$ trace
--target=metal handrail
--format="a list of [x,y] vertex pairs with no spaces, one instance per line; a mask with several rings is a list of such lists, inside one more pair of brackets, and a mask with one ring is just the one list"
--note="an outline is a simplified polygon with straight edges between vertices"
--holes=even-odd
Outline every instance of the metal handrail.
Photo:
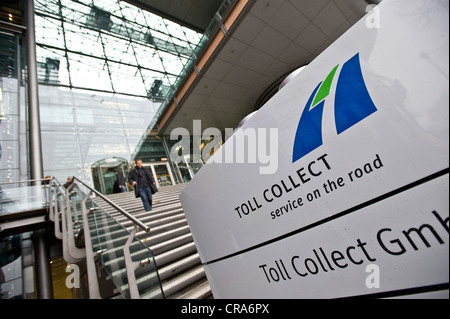
[[56,177],[52,177],[52,180],[56,182],[54,183],[57,183],[57,186],[60,188],[64,187],[63,186]]
[[72,177],[76,180],[91,191],[102,199],[106,202],[111,206],[117,210],[123,215],[133,222],[133,223],[146,232],[150,232],[150,228],[132,215],[126,211],[110,200],[102,194],[76,177]]
[[0,183],[0,186],[3,185],[11,184],[26,183],[40,181],[49,181],[52,179],[50,178],[45,178],[43,179],[38,179],[26,180],[18,181],[8,182],[4,182]]

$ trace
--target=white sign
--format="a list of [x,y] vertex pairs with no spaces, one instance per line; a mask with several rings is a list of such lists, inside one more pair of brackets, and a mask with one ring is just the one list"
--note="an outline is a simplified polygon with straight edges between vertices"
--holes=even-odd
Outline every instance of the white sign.
[[380,201],[370,206],[341,215],[334,216],[332,220],[256,249],[205,266],[215,298],[331,298],[375,294],[403,290],[409,290],[403,293],[414,293],[417,287],[434,286],[440,289],[448,289],[449,273],[449,174]]
[[[434,183],[447,174],[449,166],[449,99],[448,88],[449,62],[448,1],[384,1],[376,8],[381,23],[379,28],[368,28],[364,19],[357,23],[310,64],[238,130],[267,131],[276,128],[279,142],[276,173],[261,175],[258,163],[242,163],[223,160],[229,154],[240,154],[231,137],[186,187],[180,198],[203,263],[208,263],[208,278],[214,287],[215,296],[248,296],[260,296],[260,285],[253,285],[254,276],[266,275],[270,282],[264,297],[277,297],[276,273],[293,278],[292,246],[302,246],[302,251],[320,254],[319,247],[333,251],[335,246],[348,245],[357,248],[358,242],[348,242],[342,237],[347,228],[340,220],[341,215],[356,228],[370,220],[392,220],[388,225],[401,226],[409,207],[394,198],[427,183]],[[302,286],[286,291],[289,297],[312,296],[311,289],[322,287],[319,281],[307,281],[309,289]],[[427,205],[425,214],[440,207],[440,217],[448,216],[448,200],[436,203],[423,196]],[[381,280],[393,276],[390,270],[400,259],[390,258],[380,264]],[[258,263],[256,268],[252,266],[256,251],[271,257],[278,251],[274,247],[283,251],[283,257]],[[247,288],[243,290],[233,279],[223,280],[222,264],[229,266]],[[388,198],[392,202],[397,213],[370,208]],[[343,291],[330,293],[329,297],[365,292],[344,287],[337,285]],[[399,281],[386,289],[407,289],[417,284],[405,279],[403,286]],[[346,276],[352,285],[357,276],[349,271]],[[323,243],[316,247],[313,238],[323,238]],[[438,266],[446,270],[448,284],[448,248],[447,263]],[[448,232],[440,237],[448,246]],[[364,219],[352,212],[364,211]],[[428,215],[417,221],[425,224]],[[304,235],[310,241],[298,242]],[[243,259],[237,262],[231,268],[229,262]],[[368,271],[375,276],[376,267]],[[355,233],[354,241],[363,236]],[[442,186],[448,195],[448,184]],[[369,266],[370,259],[366,258],[364,265]],[[376,287],[376,278],[369,279]],[[361,230],[375,229],[360,226]],[[362,276],[368,277],[363,268]],[[310,261],[310,270],[315,271]]]

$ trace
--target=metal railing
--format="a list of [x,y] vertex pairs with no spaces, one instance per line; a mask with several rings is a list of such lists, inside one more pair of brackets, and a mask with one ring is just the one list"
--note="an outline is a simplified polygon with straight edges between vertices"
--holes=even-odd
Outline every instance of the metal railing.
[[[153,298],[164,298],[162,289],[154,258],[154,253],[135,236],[139,230],[149,233],[150,228],[142,222],[99,192],[75,176],[72,184],[63,186],[57,179],[53,178],[26,180],[14,182],[0,183],[0,215],[7,215],[6,221],[0,220],[1,231],[21,226],[25,223],[33,223],[45,221],[48,213],[48,219],[54,222],[54,235],[62,241],[64,260],[69,263],[77,263],[85,259],[89,283],[89,295],[91,299],[102,299],[99,286],[97,264],[105,269],[109,277],[114,283],[123,298],[139,299],[143,289],[146,297]],[[98,197],[119,213],[131,221],[134,227],[130,232],[121,223],[93,201],[90,197]],[[21,216],[30,211],[35,211],[39,213],[39,218],[28,221],[21,219],[13,223],[9,222],[10,216],[14,214]],[[141,276],[136,280],[136,271]],[[15,184],[23,185],[17,188]],[[85,189],[87,193],[83,192],[81,188]]]
[[[154,298],[164,298],[152,251],[137,239],[136,234],[139,230],[149,232],[150,228],[132,215],[99,192],[79,179],[74,177],[74,182],[65,191],[64,199],[56,202],[62,203],[63,246],[67,251],[66,257],[70,260],[77,260],[83,256],[75,243],[76,234],[83,234],[85,246],[83,252],[86,259],[87,272],[89,280],[89,294],[91,299],[101,299],[97,272],[97,261],[105,269],[109,277],[114,283],[123,298],[139,299],[141,295],[139,288],[146,289],[145,294]],[[134,229],[130,232],[114,218],[91,199],[93,196],[98,197],[134,224]],[[88,189],[86,195],[81,191],[77,183]],[[140,283],[136,278],[136,269],[140,271]],[[55,180],[59,190],[62,185]],[[132,257],[139,259],[135,262]],[[64,246],[64,239],[68,242]]]
[[74,180],[78,181],[81,184],[88,189],[93,194],[94,194],[99,197],[119,212],[126,217],[145,232],[149,232],[150,228],[143,223],[125,210],[120,207],[102,194],[90,186],[85,183],[81,180],[75,177],[74,176]]
[[[50,179],[36,179],[19,181],[5,182],[0,183],[0,214],[12,214],[25,211],[45,208],[49,201],[49,196],[48,187],[44,187],[50,182]],[[13,187],[18,184],[20,187]],[[30,184],[26,185],[22,186],[22,184]]]

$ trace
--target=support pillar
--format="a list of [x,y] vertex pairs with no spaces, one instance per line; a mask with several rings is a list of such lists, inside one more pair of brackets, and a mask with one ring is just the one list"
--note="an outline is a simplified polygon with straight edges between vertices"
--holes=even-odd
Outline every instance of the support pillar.
[[[30,179],[43,179],[42,148],[41,141],[40,118],[39,109],[38,86],[36,51],[35,32],[34,5],[34,0],[29,0],[25,2],[27,30],[26,34],[27,48],[27,63],[28,93],[28,121],[29,129],[28,133],[29,147],[29,157]],[[33,183],[37,186],[40,182]]]
[[33,238],[35,257],[35,274],[37,289],[37,293],[38,299],[53,299],[53,290],[51,273],[49,252],[47,240],[46,232],[43,228],[42,230],[38,230],[33,232]]

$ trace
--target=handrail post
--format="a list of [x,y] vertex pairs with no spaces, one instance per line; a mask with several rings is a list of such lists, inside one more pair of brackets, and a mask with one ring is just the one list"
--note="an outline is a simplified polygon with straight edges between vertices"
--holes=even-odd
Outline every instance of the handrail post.
[[54,219],[50,219],[54,222],[54,229],[55,237],[61,240],[63,239],[63,236],[62,231],[60,227],[61,216],[59,215],[63,214],[64,208],[63,201],[59,201],[59,196],[63,193],[59,191],[59,187],[62,187],[58,180],[54,177],[51,178],[50,185],[53,189],[54,188],[51,192],[51,197],[52,207],[51,205],[52,210],[51,215]]
[[73,183],[67,188],[66,193],[66,205],[67,211],[66,209],[67,214],[66,219],[67,217],[67,230],[68,236],[67,234],[69,253],[70,251],[70,255],[77,259],[83,259],[87,256],[86,255],[85,249],[80,249],[76,247],[75,243],[75,239],[73,231],[73,224],[71,208],[70,201],[70,192],[74,186],[75,184]]
[[54,224],[54,234],[56,238],[61,240],[62,239],[61,232],[59,226],[59,222],[58,201],[58,191],[57,186],[53,184],[53,182],[52,181],[49,185],[49,218]]
[[85,242],[86,264],[88,276],[89,288],[89,295],[90,299],[102,299],[100,293],[97,274],[96,264],[95,259],[95,255],[92,248],[92,242],[91,235],[89,227],[88,215],[90,211],[86,207],[86,202],[88,198],[93,194],[91,190],[82,201],[81,208],[82,206],[82,215],[84,231]]
[[125,245],[124,246],[123,251],[126,269],[127,274],[128,286],[130,294],[130,299],[140,299],[140,295],[138,290],[138,286],[135,274],[135,270],[141,267],[150,262],[150,259],[146,259],[138,261],[133,261],[131,257],[131,252],[130,248],[133,240],[135,237],[138,230],[138,226],[136,225],[131,232]]
[[69,243],[69,237],[67,229],[66,216],[66,211],[67,207],[64,204],[65,201],[62,199],[60,199],[61,214],[62,222],[62,238],[63,252],[63,256],[64,260],[70,263],[76,263],[80,261],[80,260],[75,258],[71,256],[70,252]]
[[62,214],[64,209],[61,203],[59,205],[58,202],[58,195],[57,193],[55,198],[54,217],[54,233],[56,238],[61,240],[63,238],[62,233],[60,226],[60,214]]
[[133,240],[138,230],[136,225],[131,232],[125,245],[124,244],[123,252],[124,256],[127,275],[128,282],[128,286],[130,294],[131,299],[140,299],[140,296],[135,275],[135,270],[140,267],[140,262],[136,262],[132,261],[130,247]]
[[[53,190],[53,185],[54,184],[50,183],[48,189],[48,198],[49,204],[48,208],[49,212],[49,219],[52,221],[56,220],[55,219],[55,209],[54,196],[53,196],[55,192]],[[55,190],[56,192],[56,187]]]

